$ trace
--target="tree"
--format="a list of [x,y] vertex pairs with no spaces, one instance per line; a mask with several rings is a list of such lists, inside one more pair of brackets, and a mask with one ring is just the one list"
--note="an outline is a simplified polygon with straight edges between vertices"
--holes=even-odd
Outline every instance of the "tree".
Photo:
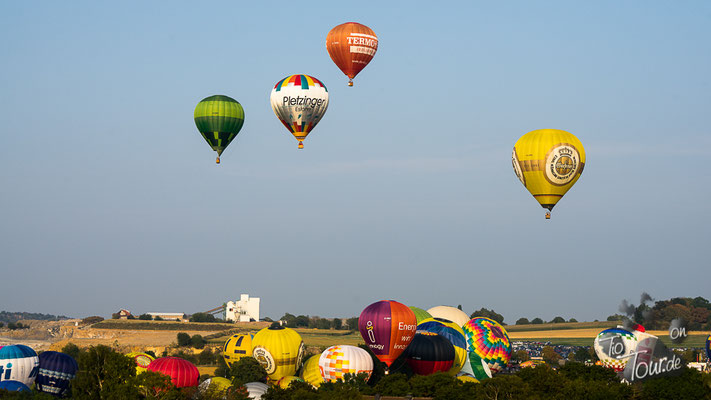
[[608,316],[606,320],[611,322],[614,321],[621,321],[625,319],[626,317],[622,315],[618,314],[616,314]]
[[267,377],[266,371],[256,359],[252,357],[243,357],[231,365],[233,366],[230,369],[230,376],[232,377],[233,385],[240,386],[246,383],[258,381],[261,382],[265,382]]
[[213,316],[215,315],[199,312],[192,315],[191,316],[189,320],[191,322],[205,323],[212,322],[217,322],[216,318]]
[[140,320],[152,320],[152,316],[148,314],[144,313],[145,314],[141,314],[138,318]]
[[568,322],[575,323],[579,322],[574,318],[570,318]]
[[527,318],[523,317],[521,318],[520,318],[514,323],[517,325],[521,325],[530,324],[530,322]]
[[305,315],[300,315],[295,318],[293,322],[294,326],[292,327],[308,327],[309,325],[309,317]]
[[69,341],[61,350],[61,352],[66,354],[77,360],[81,351],[78,346],[70,342]]
[[559,316],[558,316],[549,322],[552,323],[564,323],[565,321],[565,319]]
[[519,363],[524,362],[530,360],[530,356],[527,351],[522,349],[512,353],[511,361],[518,361]]
[[206,342],[201,335],[197,334],[190,339],[190,343],[193,347],[197,349],[201,349],[204,348]]
[[280,319],[280,320],[285,322],[286,324],[286,326],[292,326],[293,322],[296,318],[297,317],[292,314],[288,313],[284,314]]
[[346,325],[347,325],[349,330],[356,330],[358,329],[359,317],[351,317],[346,320]]
[[316,328],[319,329],[325,329],[327,330],[331,328],[331,321],[322,318],[322,319],[317,320],[316,324]]
[[583,347],[580,347],[575,351],[574,356],[574,360],[580,362],[584,362],[590,359],[590,357],[589,350]]
[[177,340],[178,346],[182,347],[187,346],[191,344],[191,338],[189,334],[183,332],[179,332],[177,335]]
[[542,324],[545,322],[542,319],[537,317],[532,320],[531,319],[531,324]]
[[72,382],[72,395],[74,399],[82,400],[87,399],[131,399],[140,397],[134,379],[136,375],[136,366],[134,360],[113,350],[109,346],[99,345],[90,347],[87,351],[81,353],[78,360],[79,370],[75,378]]
[[163,321],[163,318],[157,315],[153,317],[153,320],[156,321]]
[[341,330],[343,327],[343,322],[342,320],[338,318],[334,318],[332,322],[332,327],[336,330]]
[[550,346],[544,346],[541,352],[541,355],[544,361],[555,366],[556,366],[560,363],[557,362],[563,358]]
[[475,311],[473,312],[470,317],[472,318],[479,317],[484,317],[489,318],[501,324],[504,324],[504,317],[500,314],[496,313],[493,309],[491,310],[484,308],[479,309],[481,310]]

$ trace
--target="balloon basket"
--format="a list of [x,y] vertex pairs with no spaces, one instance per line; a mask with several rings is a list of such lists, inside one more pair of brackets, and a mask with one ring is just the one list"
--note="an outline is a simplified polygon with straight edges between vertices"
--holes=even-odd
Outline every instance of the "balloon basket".
[[349,87],[353,87],[353,82],[351,81],[349,81],[348,84]]
[[551,218],[551,214],[550,212],[546,212],[545,219],[548,220]]
[[298,149],[303,149],[304,147],[303,143],[304,142],[300,141],[299,140]]
[[216,160],[216,164],[220,164],[220,157],[217,157]]

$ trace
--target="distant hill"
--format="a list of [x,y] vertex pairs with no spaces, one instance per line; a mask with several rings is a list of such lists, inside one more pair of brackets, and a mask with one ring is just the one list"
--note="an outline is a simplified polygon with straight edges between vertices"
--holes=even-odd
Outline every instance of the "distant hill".
[[15,323],[19,320],[41,320],[54,321],[66,319],[70,319],[66,316],[57,316],[48,314],[38,313],[20,312],[16,312],[0,311],[0,322],[9,323]]

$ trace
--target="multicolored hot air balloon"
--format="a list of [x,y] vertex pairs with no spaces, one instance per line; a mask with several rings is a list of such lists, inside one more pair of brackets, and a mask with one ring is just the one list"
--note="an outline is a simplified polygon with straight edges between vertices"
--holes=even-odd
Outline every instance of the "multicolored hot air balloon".
[[386,364],[386,374],[392,364],[407,347],[413,339],[416,331],[416,318],[413,312],[404,304],[391,300],[382,300],[370,305],[363,310],[359,318],[359,330],[366,344],[379,360]]
[[470,320],[470,316],[461,310],[455,307],[441,305],[443,306],[439,306],[433,307],[426,311],[433,317],[445,319],[454,322],[456,325],[461,327],[465,324]]
[[18,344],[16,345],[7,345],[0,349],[0,381],[11,380],[20,382],[29,387],[33,384],[39,371],[39,359],[36,352],[31,348],[24,345]]
[[425,332],[438,334],[448,340],[453,345],[455,353],[454,362],[451,369],[446,372],[452,375],[456,375],[462,369],[466,362],[468,353],[468,348],[465,334],[461,327],[455,323],[445,319],[439,318],[429,318],[418,323],[417,329],[417,333],[421,333]]
[[148,366],[146,370],[162,373],[171,377],[171,381],[175,387],[197,387],[199,380],[199,370],[190,362],[181,358],[175,357],[164,357],[153,360]]
[[314,387],[317,388],[325,381],[320,371],[319,365],[320,355],[318,354],[310,357],[305,361],[302,369],[299,375],[299,377]]
[[276,83],[272,91],[270,98],[272,109],[281,122],[293,135],[299,142],[298,148],[303,148],[303,141],[312,130],[321,120],[327,109],[329,101],[328,91],[323,83],[314,77],[307,75],[290,75]]
[[594,340],[594,351],[604,367],[611,368],[618,372],[625,370],[629,358],[628,356],[634,352],[638,342],[637,336],[633,333],[623,328],[612,328],[601,331]]
[[709,335],[706,340],[706,343],[705,350],[707,358],[707,362],[711,362],[711,335]]
[[417,322],[419,325],[421,321],[428,318],[432,318],[432,315],[431,315],[426,311],[420,308],[411,306],[409,308],[412,310],[415,315]]
[[321,374],[326,381],[335,381],[339,379],[343,379],[345,374],[355,374],[366,373],[369,379],[373,371],[373,360],[367,351],[359,347],[347,345],[336,345],[328,348],[319,356],[319,367]]
[[285,376],[293,376],[302,364],[305,348],[303,341],[300,335],[292,329],[279,326],[264,328],[257,333],[252,340],[252,356],[263,366],[267,373],[270,380],[275,382]]
[[63,395],[68,392],[70,381],[75,377],[78,370],[78,363],[70,356],[61,352],[51,351],[45,351],[39,355],[39,372],[35,382],[36,387],[39,391],[59,396]]
[[529,132],[521,137],[515,144],[512,155],[512,161],[514,172],[524,186],[543,207],[547,209],[546,219],[550,219],[550,212],[557,203],[578,180],[584,168],[586,160],[585,151],[582,144],[577,137],[568,132],[555,129],[542,129]]
[[477,356],[488,366],[492,373],[498,373],[507,366],[511,357],[512,347],[507,333],[504,327],[497,322],[491,319],[483,317],[472,318],[462,328],[466,335],[469,348],[469,357],[472,368],[477,367]]
[[406,362],[415,374],[422,375],[430,375],[437,372],[445,372],[451,370],[454,363],[455,357],[454,347],[449,340],[435,333],[427,332],[418,332],[408,347],[405,353]]
[[223,347],[223,357],[227,365],[231,367],[233,363],[243,357],[252,355],[252,340],[253,336],[250,332],[249,334],[236,334],[228,338]]
[[353,80],[358,73],[373,59],[378,47],[378,39],[373,30],[366,26],[355,22],[347,22],[333,28],[328,34],[326,40],[326,48],[332,60],[345,75],[349,77],[348,86],[353,86]]
[[133,358],[136,364],[136,373],[138,374],[142,373],[146,371],[148,366],[155,358],[149,354],[145,353],[137,352],[132,352],[125,355],[132,358]]
[[194,119],[198,130],[211,147],[217,154],[216,163],[220,164],[220,157],[225,148],[230,144],[240,131],[244,123],[244,111],[240,103],[230,97],[222,95],[215,95],[206,98],[199,102],[194,111]]

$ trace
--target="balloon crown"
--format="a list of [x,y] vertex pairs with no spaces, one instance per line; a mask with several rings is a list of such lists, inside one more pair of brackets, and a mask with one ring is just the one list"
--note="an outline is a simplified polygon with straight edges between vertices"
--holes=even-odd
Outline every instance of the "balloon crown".
[[559,150],[559,154],[564,155],[571,156],[573,153],[574,152],[570,149],[566,147],[564,147]]

